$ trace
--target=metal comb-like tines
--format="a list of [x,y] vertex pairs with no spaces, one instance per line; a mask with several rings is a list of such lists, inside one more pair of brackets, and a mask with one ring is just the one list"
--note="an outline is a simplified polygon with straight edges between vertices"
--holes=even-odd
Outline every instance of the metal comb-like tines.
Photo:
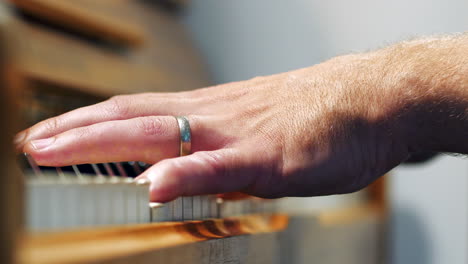
[[[223,218],[243,215],[248,214],[266,213],[267,214],[275,212],[276,209],[274,200],[270,200],[255,198],[240,200],[224,200],[213,195],[204,195],[200,196],[195,196],[191,197],[193,202],[189,205],[183,203],[184,196],[171,202],[163,204],[159,203],[150,203],[151,211],[151,216],[152,222],[178,221],[203,220],[213,218]],[[191,212],[187,218],[185,212],[189,211],[190,209]]]
[[155,222],[201,220],[210,218],[229,217],[244,214],[269,212],[273,209],[266,207],[272,202],[259,202],[259,200],[225,201],[212,195],[188,197],[182,197],[164,204],[149,203],[149,183],[146,179],[136,181],[132,178],[146,169],[149,165],[137,162],[123,163],[80,165],[75,165],[68,168],[41,169],[30,156],[26,155],[33,171],[27,182],[27,222],[30,229],[37,230],[72,228],[91,226],[116,225]]
[[61,168],[57,168],[55,173],[51,170],[41,170],[30,156],[26,155],[33,170],[26,184],[27,216],[28,227],[33,230],[43,230],[71,228],[90,226],[114,225],[140,223],[150,223],[149,192],[148,194],[149,182],[145,180],[136,181],[132,178],[126,177],[117,177],[111,166],[103,165],[108,175],[104,175],[97,165],[92,166],[99,173],[91,174],[81,172],[78,166],[72,166],[73,172],[64,172]]

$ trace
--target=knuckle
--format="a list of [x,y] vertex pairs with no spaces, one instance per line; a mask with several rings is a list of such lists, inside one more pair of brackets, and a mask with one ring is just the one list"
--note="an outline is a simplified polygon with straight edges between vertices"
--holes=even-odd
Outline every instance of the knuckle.
[[165,121],[162,118],[158,117],[143,117],[137,119],[137,126],[142,132],[144,136],[148,136],[151,137],[157,135],[161,135],[165,133],[167,125]]
[[175,159],[167,159],[169,160],[164,160],[160,161],[160,166],[165,167],[167,168],[166,175],[170,175],[170,180],[168,179],[171,183],[176,184],[180,184],[183,180],[184,171],[185,166],[179,160]]
[[106,104],[106,108],[110,115],[116,115],[120,117],[127,117],[130,111],[130,105],[128,96],[117,95],[119,96],[114,96],[109,99]]
[[48,132],[54,132],[59,130],[61,126],[62,122],[60,117],[54,117],[48,120],[44,121],[44,123],[43,123],[45,127]]
[[194,154],[196,154],[199,160],[203,163],[211,170],[216,174],[221,177],[228,176],[229,173],[227,169],[226,163],[230,162],[228,161],[220,153],[212,152],[198,152]]

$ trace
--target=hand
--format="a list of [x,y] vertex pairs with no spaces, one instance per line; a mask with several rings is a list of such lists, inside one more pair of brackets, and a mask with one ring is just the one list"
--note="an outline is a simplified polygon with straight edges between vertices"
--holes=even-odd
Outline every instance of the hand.
[[[391,117],[393,108],[391,86],[375,82],[379,77],[377,67],[383,67],[377,55],[353,55],[336,58],[327,62],[308,68],[286,73],[186,92],[174,93],[152,93],[117,96],[98,104],[81,108],[41,122],[17,135],[17,146],[33,156],[39,165],[62,166],[73,164],[114,162],[136,160],[155,164],[140,176],[151,180],[151,201],[166,202],[180,196],[223,193],[238,191],[261,197],[310,196],[352,192],[361,189],[408,157],[406,142]],[[192,136],[192,155],[178,158],[179,134],[177,122],[173,116],[186,116],[190,121]]]

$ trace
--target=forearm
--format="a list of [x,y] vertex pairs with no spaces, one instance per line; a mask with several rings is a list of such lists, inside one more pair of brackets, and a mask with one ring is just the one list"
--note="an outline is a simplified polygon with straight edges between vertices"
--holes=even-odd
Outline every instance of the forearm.
[[388,97],[395,105],[393,116],[407,141],[410,152],[417,151],[427,151],[454,152],[468,154],[468,34],[454,36],[423,39],[401,43],[382,50],[382,56],[386,57],[387,69],[383,73],[389,89],[395,89]]

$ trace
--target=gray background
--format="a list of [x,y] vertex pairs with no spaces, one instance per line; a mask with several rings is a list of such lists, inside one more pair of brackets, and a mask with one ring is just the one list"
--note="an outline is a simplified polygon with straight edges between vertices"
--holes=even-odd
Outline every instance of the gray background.
[[[468,31],[468,0],[419,0],[407,1],[399,0],[389,1],[367,0],[328,0],[193,0],[184,18],[196,42],[206,59],[215,81],[220,83],[247,79],[259,75],[266,75],[312,65],[337,55],[374,49],[402,40],[424,35]],[[391,222],[391,233],[389,246],[391,263],[468,263],[468,159],[443,156],[423,166],[415,167],[400,167],[394,170],[390,178]],[[326,204],[337,197],[329,197],[318,201]]]

